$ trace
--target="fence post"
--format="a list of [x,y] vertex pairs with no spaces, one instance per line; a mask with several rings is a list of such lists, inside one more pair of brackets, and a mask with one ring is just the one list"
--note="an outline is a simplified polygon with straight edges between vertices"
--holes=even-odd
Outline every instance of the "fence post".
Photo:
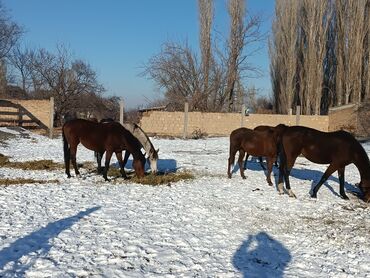
[[119,121],[122,125],[123,124],[124,114],[124,101],[122,97],[119,102],[120,106],[120,116]]
[[241,107],[241,124],[240,124],[242,128],[244,125],[245,110],[246,108],[244,107],[246,107],[244,103]]
[[54,97],[50,97],[50,114],[49,121],[50,119],[49,124],[49,138],[52,138],[53,137],[53,133],[54,117]]
[[188,102],[185,102],[184,109],[184,126],[183,133],[183,137],[185,140],[187,136],[188,122]]
[[19,107],[18,110],[18,126],[22,126],[23,122],[22,124],[23,116],[23,111],[22,107]]
[[302,107],[298,106],[296,108],[296,125],[299,125],[300,123],[300,119],[301,109],[300,108]]

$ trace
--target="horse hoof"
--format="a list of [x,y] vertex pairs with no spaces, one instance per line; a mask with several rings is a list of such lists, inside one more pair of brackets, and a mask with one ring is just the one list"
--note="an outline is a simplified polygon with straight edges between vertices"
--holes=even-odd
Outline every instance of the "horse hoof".
[[296,195],[291,191],[293,190],[288,190],[289,197],[297,198]]
[[228,178],[231,179],[231,175],[229,173]]
[[242,179],[246,179],[246,176],[242,176]]
[[341,195],[341,198],[345,200],[349,200],[349,197],[346,195]]
[[317,197],[317,195],[315,194],[310,194],[310,197],[316,199]]

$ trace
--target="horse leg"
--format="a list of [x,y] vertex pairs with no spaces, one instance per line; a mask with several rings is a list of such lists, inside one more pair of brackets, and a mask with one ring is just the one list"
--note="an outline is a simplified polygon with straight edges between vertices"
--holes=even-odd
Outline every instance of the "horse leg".
[[96,155],[98,167],[98,174],[102,174],[102,170],[101,163],[102,157],[104,153],[105,152],[96,152]]
[[290,197],[296,197],[292,190],[291,191],[289,176],[292,168],[298,155],[297,156],[287,159],[286,157],[282,157],[280,164],[279,171],[279,176],[278,189],[280,194],[282,194],[284,193],[283,188],[283,181],[282,179],[284,178],[286,186],[286,188]]
[[[334,165],[332,164],[331,163],[325,172],[317,185],[315,186],[310,194],[312,198],[317,198],[317,193],[320,188],[322,185],[330,176],[332,174],[339,169]],[[344,174],[343,176],[343,187],[344,185]]]
[[246,179],[245,175],[244,175],[243,160],[245,153],[246,152],[242,149],[240,149],[239,152],[238,164],[240,169],[240,174],[243,179]]
[[245,171],[247,168],[247,161],[249,157],[249,155],[250,154],[246,153],[244,164],[244,167],[243,167]]
[[263,159],[260,155],[260,157],[258,157],[261,168],[265,171],[266,169],[264,165],[263,164]]
[[271,180],[271,176],[272,168],[274,159],[275,158],[267,157],[267,181],[269,185],[270,186],[274,185],[273,184]]
[[347,200],[349,199],[345,192],[344,188],[345,174],[344,176],[345,171],[345,167],[341,168],[339,168],[338,171],[339,182],[340,188],[340,194],[343,199]]
[[107,175],[109,168],[110,160],[113,152],[107,150],[106,153],[105,167],[103,172],[103,176],[105,180],[105,181],[109,181],[108,177],[107,179]]
[[71,154],[70,147],[68,147],[64,150],[65,166],[65,172],[68,178],[71,178],[70,171],[70,164]]
[[228,168],[227,173],[229,178],[231,178],[232,175],[231,170],[231,165],[234,165],[236,151],[238,151],[234,149],[230,149],[230,154],[228,160]]
[[126,149],[125,154],[123,161],[123,166],[124,168],[127,163],[128,159],[130,155],[130,151],[129,153]]
[[76,176],[81,176],[79,171],[78,170],[76,159],[77,148],[77,144],[76,146],[71,146],[70,149],[70,154],[72,162],[75,172]]
[[120,166],[120,170],[121,174],[124,179],[127,179],[127,176],[124,169],[124,165],[125,165],[123,161],[122,160],[122,152],[115,152],[116,156]]

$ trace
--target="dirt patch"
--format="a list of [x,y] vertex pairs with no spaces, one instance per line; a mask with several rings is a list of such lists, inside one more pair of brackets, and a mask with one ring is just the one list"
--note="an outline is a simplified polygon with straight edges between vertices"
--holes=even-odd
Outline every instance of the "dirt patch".
[[14,168],[18,169],[29,170],[56,170],[61,169],[65,166],[63,164],[54,162],[51,160],[26,161],[24,162],[15,162],[9,161],[9,157],[6,156],[2,154],[0,154],[0,167]]

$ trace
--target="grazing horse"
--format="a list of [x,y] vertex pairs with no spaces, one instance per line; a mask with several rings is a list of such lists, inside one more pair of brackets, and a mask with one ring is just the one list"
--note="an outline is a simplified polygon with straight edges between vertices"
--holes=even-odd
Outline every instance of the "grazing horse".
[[283,194],[283,176],[285,180],[286,188],[290,196],[295,197],[290,187],[289,175],[297,157],[301,154],[310,161],[320,164],[329,164],[329,166],[318,183],[310,193],[311,197],[316,198],[318,191],[323,183],[336,171],[338,171],[340,190],[340,194],[343,199],[348,199],[344,189],[344,178],[345,166],[353,163],[359,171],[361,178],[360,186],[359,187],[363,194],[364,200],[370,202],[370,164],[368,156],[362,146],[352,135],[345,131],[323,132],[311,128],[300,126],[293,126],[286,129],[281,140],[281,156],[278,191]]
[[[137,124],[133,123],[122,123],[123,127],[129,131],[134,136],[136,140],[136,144],[140,145],[145,151],[148,155],[148,158],[152,173],[156,174],[157,170],[157,166],[158,156],[159,149],[155,149],[149,138],[146,134]],[[102,170],[100,170],[101,159],[104,153],[94,153],[97,159],[98,167],[98,172]],[[125,154],[123,161],[123,166],[125,166],[127,162],[130,155],[130,152],[126,149]],[[100,123],[107,123],[114,122],[114,120],[110,118],[105,119],[101,119]]]
[[235,157],[236,152],[239,151],[239,157],[238,162],[240,170],[241,177],[245,179],[243,164],[243,158],[246,151],[249,155],[258,156],[265,156],[267,159],[267,166],[268,170],[267,175],[267,181],[270,186],[272,186],[271,175],[273,162],[276,161],[277,156],[279,139],[286,126],[281,124],[274,128],[265,130],[263,131],[253,130],[246,128],[239,128],[233,131],[230,135],[230,144],[228,164],[228,177],[231,178],[231,167],[234,163]]
[[120,165],[122,177],[127,178],[123,167],[122,154],[122,150],[128,150],[134,156],[133,164],[136,174],[139,178],[144,177],[145,156],[141,152],[141,148],[137,143],[137,141],[134,136],[121,125],[114,122],[102,124],[82,119],[77,119],[66,122],[63,126],[62,131],[64,146],[64,156],[66,172],[67,176],[70,177],[70,161],[72,158],[72,163],[74,167],[76,175],[80,175],[80,174],[77,168],[76,158],[77,146],[80,143],[89,149],[97,152],[101,154],[106,152],[105,168],[103,174],[104,179],[108,182],[107,174],[111,157],[114,151],[116,155]]
[[[254,130],[261,131],[273,130],[275,128],[280,128],[284,126],[282,124],[275,127],[265,125],[261,125],[254,128]],[[259,163],[262,169],[265,170],[266,170],[266,168],[263,163],[263,159],[261,155],[259,158],[258,156]],[[246,155],[244,165],[244,170],[248,169],[247,168],[247,162],[249,155],[247,152]],[[277,162],[276,160],[275,162],[275,166],[278,167]]]
[[[157,167],[158,155],[159,149],[156,150],[151,142],[149,138],[146,134],[137,124],[133,123],[123,123],[123,126],[134,135],[144,149],[146,153],[148,156],[148,158],[152,173],[156,173],[157,171]],[[126,150],[123,163],[126,164],[129,157],[130,153]]]

